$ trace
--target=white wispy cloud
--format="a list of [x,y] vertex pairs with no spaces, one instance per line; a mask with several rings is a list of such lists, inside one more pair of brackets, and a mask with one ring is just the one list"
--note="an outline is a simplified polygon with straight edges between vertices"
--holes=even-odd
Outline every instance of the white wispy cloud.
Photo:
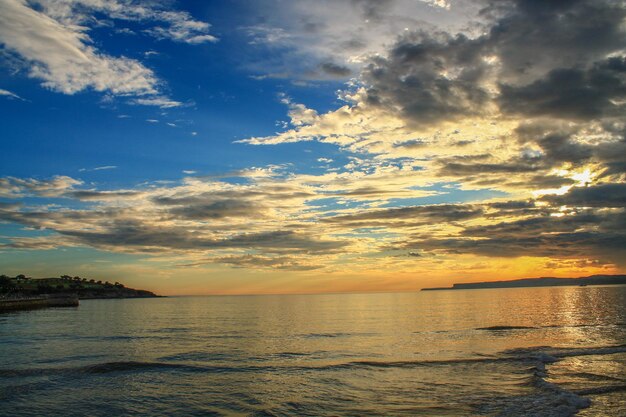
[[179,101],[172,100],[166,97],[152,97],[148,98],[139,98],[131,100],[130,103],[133,104],[152,106],[163,108],[170,108],[179,107],[183,105],[183,103]]
[[140,2],[129,0],[35,0],[34,3],[40,6],[47,15],[67,25],[85,25],[92,21],[95,13],[101,14],[113,20],[137,22],[151,26],[143,32],[160,39],[165,39],[173,41],[194,44],[209,42],[215,42],[219,39],[209,34],[210,24],[193,18],[188,12],[170,9],[167,2],[158,1],[150,2]]
[[105,170],[111,170],[119,168],[116,166],[111,165],[109,166],[101,166],[93,168],[83,168],[79,169],[79,172],[100,171]]
[[89,36],[90,26],[98,24],[95,14],[100,14],[113,21],[131,21],[152,26],[145,31],[161,39],[197,44],[217,40],[207,33],[210,27],[208,23],[195,20],[186,12],[169,10],[158,3],[144,4],[121,0],[100,1],[96,0],[41,0],[30,2],[23,0],[5,0],[0,3],[0,44],[22,61],[30,77],[41,80],[44,87],[66,94],[73,94],[86,90],[91,90],[118,96],[138,96],[134,103],[164,107],[175,107],[181,104],[164,96],[160,90],[163,83],[153,71],[135,59],[122,56],[113,56],[98,49]]
[[18,95],[8,90],[2,89],[0,89],[0,96],[2,96],[7,97],[11,99],[15,99],[24,101],[24,99]]

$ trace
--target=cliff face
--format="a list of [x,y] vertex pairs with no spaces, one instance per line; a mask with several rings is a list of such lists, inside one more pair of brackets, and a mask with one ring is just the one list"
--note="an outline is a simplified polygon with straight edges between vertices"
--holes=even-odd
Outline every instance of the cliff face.
[[550,277],[534,278],[530,278],[508,281],[481,282],[473,283],[454,284],[452,288],[457,289],[493,288],[535,287],[550,286],[565,286],[588,285],[617,285],[626,283],[626,275],[597,275],[593,276],[576,278],[556,278]]
[[444,290],[477,289],[500,288],[538,287],[560,286],[615,285],[622,285],[626,284],[626,275],[594,275],[594,276],[575,278],[557,278],[551,277],[533,278],[529,278],[507,281],[473,282],[475,283],[458,283],[450,287],[425,288],[422,290]]

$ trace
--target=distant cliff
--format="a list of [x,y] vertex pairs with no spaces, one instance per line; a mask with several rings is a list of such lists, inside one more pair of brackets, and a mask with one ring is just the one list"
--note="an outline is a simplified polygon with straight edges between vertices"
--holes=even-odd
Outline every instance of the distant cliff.
[[530,278],[505,281],[473,282],[475,283],[458,283],[450,287],[425,288],[421,291],[446,290],[475,289],[498,288],[538,287],[563,286],[611,285],[626,285],[626,275],[593,275],[593,276],[574,278],[558,278],[552,277]]
[[74,295],[81,299],[137,298],[158,297],[154,293],[144,290],[129,288],[118,282],[112,283],[105,281],[99,281],[78,277],[71,277],[67,275],[56,278],[29,278],[23,275],[12,277],[0,275],[0,297],[30,297],[44,295]]

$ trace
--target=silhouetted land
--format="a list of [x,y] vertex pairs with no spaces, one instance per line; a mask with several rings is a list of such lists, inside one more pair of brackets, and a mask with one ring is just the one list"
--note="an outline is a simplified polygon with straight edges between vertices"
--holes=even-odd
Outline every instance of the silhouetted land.
[[0,275],[0,297],[7,298],[19,298],[36,297],[44,295],[61,296],[73,296],[82,299],[138,298],[157,297],[154,293],[144,290],[129,288],[118,282],[112,283],[105,281],[99,281],[78,277],[71,277],[67,275],[56,278],[29,278],[23,275],[12,277]]
[[445,287],[425,288],[421,291],[446,290],[473,289],[502,288],[534,287],[569,286],[606,285],[626,285],[626,275],[593,275],[593,276],[574,278],[557,278],[553,277],[527,278],[515,280],[466,283],[459,283],[455,284],[451,287]]

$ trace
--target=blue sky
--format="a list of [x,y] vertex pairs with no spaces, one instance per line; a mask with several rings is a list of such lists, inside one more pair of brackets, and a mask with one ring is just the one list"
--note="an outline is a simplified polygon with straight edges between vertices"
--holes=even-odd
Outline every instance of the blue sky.
[[[243,29],[231,31],[232,26],[243,26],[248,18],[233,20],[234,15],[241,17],[242,7],[235,3],[216,5],[210,2],[200,8],[191,2],[179,4],[179,9],[187,10],[199,18],[214,16],[210,33],[228,33],[218,41],[191,45],[156,39],[140,34],[146,25],[130,22],[120,25],[134,34],[114,34],[109,27],[89,31],[89,35],[99,50],[115,57],[123,56],[137,60],[153,71],[163,85],[164,94],[181,102],[180,106],[169,108],[128,104],[130,100],[84,89],[69,96],[43,88],[34,80],[8,66],[3,67],[1,82],[4,87],[18,93],[24,99],[2,100],[0,105],[6,121],[3,164],[4,174],[19,176],[79,175],[101,185],[111,183],[117,186],[130,186],[142,181],[180,178],[183,170],[195,170],[204,174],[216,173],[248,167],[291,162],[302,160],[310,164],[312,157],[297,149],[267,149],[262,147],[245,152],[245,145],[232,145],[234,140],[260,134],[269,135],[277,130],[276,122],[286,120],[285,106],[280,103],[278,94],[287,92],[326,110],[334,100],[335,92],[342,84],[341,79],[320,83],[314,88],[300,88],[283,79],[254,80],[245,67],[263,52],[248,43]],[[96,167],[116,166],[106,172],[90,171]],[[24,165],[23,157],[27,154],[31,163]],[[245,160],[240,158],[242,151],[246,153]]]
[[539,3],[534,1],[438,0],[252,1],[8,0],[0,4],[0,113],[2,117],[0,167],[0,259],[6,273],[39,276],[82,273],[174,293],[298,292],[411,290],[465,280],[542,275],[575,275],[624,271],[624,212],[624,8],[612,0]]

